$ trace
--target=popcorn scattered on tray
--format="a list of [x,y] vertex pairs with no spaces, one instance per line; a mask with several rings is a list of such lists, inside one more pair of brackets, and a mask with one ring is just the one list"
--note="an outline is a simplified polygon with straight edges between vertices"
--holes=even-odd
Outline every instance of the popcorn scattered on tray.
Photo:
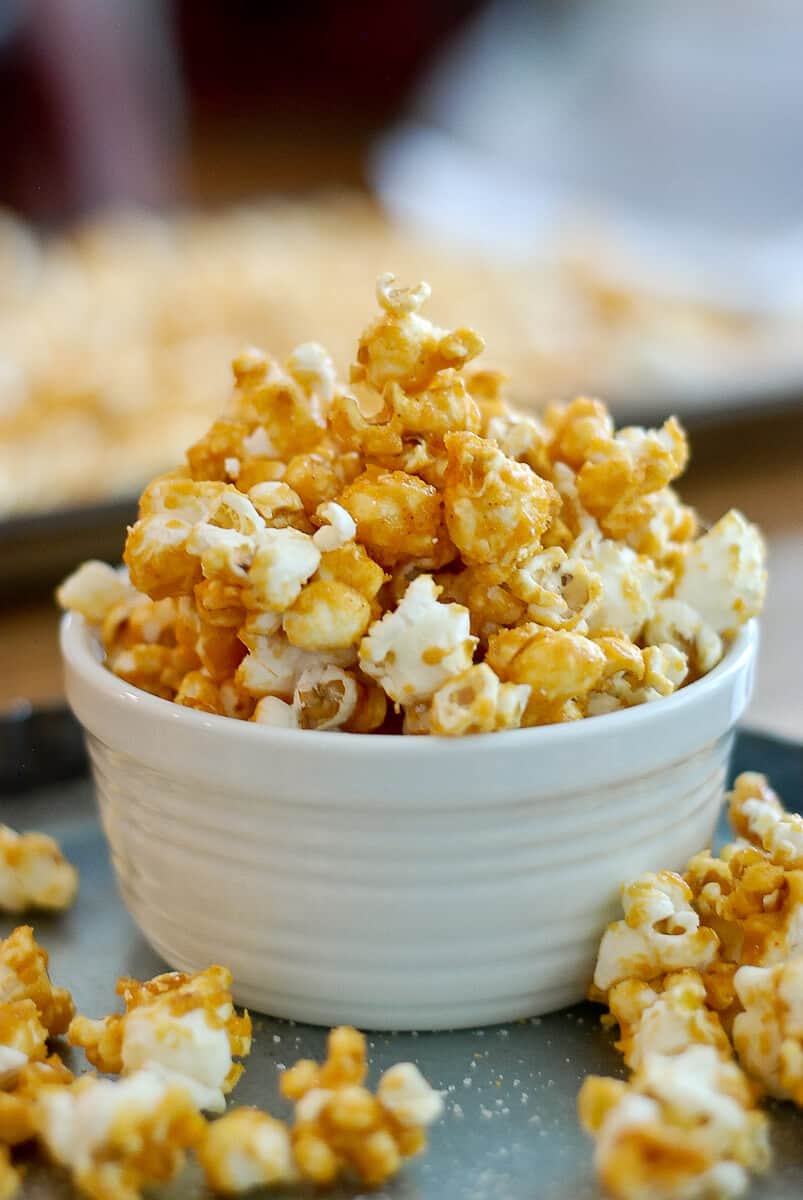
[[708,1198],[718,1200],[744,1193],[748,1172],[765,1170],[770,1160],[765,1117],[755,1110],[755,1098],[761,1091],[803,1105],[803,820],[786,810],[763,776],[747,772],[737,779],[730,800],[730,822],[740,838],[715,857],[707,849],[690,860],[684,878],[667,871],[646,875],[622,888],[624,919],[609,926],[601,941],[591,994],[611,1008],[603,1023],[618,1023],[624,1062],[634,1073],[629,1082],[591,1077],[585,1081],[579,1097],[580,1120],[596,1140],[595,1163],[603,1187],[619,1200]]
[[102,1072],[127,1075],[144,1071],[168,1083],[180,1083],[200,1110],[220,1113],[225,1107],[225,1096],[230,1093],[245,1068],[232,1059],[247,1056],[251,1047],[251,1022],[248,1014],[238,1015],[231,1000],[231,973],[218,965],[196,974],[167,973],[144,983],[123,978],[116,988],[127,1010],[96,1021],[79,1015],[69,1024],[68,1037],[71,1043],[84,1049],[90,1062]]
[[31,832],[19,834],[7,826],[0,825],[0,909],[12,913],[21,913],[28,909],[61,910],[70,906],[78,890],[78,874],[74,867],[66,861],[56,841],[47,835]]
[[48,974],[48,953],[35,942],[31,926],[19,926],[5,939],[0,942],[0,1005],[31,999],[41,1022],[50,1037],[66,1033],[75,1010],[71,995],[65,988],[53,987]]
[[721,1057],[714,1046],[689,1044],[673,1055],[650,1052],[628,1082],[591,1076],[583,1084],[578,1101],[581,1123],[595,1139],[595,1166],[606,1193],[621,1200],[725,1200],[745,1194],[750,1172],[766,1171],[771,1160],[767,1118],[755,1107],[755,1096],[745,1076],[736,1064]]
[[68,1169],[76,1187],[94,1200],[140,1200],[142,1187],[172,1179],[184,1166],[186,1150],[201,1141],[205,1124],[185,1087],[142,1069],[117,1082],[86,1076],[70,1085],[43,1089],[38,1098],[37,1131],[42,1147],[53,1162]]
[[347,384],[339,381],[330,355],[314,342],[299,346],[283,365],[252,348],[234,358],[234,391],[224,413],[188,451],[185,465],[147,485],[124,554],[131,582],[99,563],[84,564],[59,590],[59,602],[99,626],[109,668],[128,683],[191,708],[287,729],[374,730],[452,736],[573,720],[659,700],[713,668],[740,626],[762,608],[765,585],[764,547],[758,530],[733,510],[705,533],[671,487],[688,462],[686,435],[673,417],[658,430],[616,429],[604,404],[584,397],[548,408],[540,417],[518,413],[506,402],[502,376],[472,366],[484,342],[471,328],[440,328],[421,313],[430,287],[402,288],[387,274],[376,284],[380,313],[362,333]]

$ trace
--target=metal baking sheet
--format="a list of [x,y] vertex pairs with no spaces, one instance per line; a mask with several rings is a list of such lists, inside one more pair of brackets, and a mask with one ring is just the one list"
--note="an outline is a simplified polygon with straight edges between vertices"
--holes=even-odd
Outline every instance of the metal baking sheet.
[[[591,1163],[591,1145],[578,1126],[574,1108],[578,1088],[586,1073],[622,1074],[621,1060],[598,1022],[602,1010],[585,1004],[552,1015],[501,1026],[449,1033],[369,1035],[372,1080],[394,1061],[412,1059],[447,1097],[444,1120],[433,1129],[428,1154],[409,1163],[397,1179],[371,1195],[377,1200],[599,1200]],[[105,841],[97,822],[90,783],[84,779],[3,799],[2,819],[16,828],[34,828],[54,834],[81,873],[81,893],[74,908],[62,916],[35,919],[36,936],[50,952],[53,979],[72,989],[79,1011],[95,1017],[116,1009],[114,987],[119,974],[148,978],[166,968],[137,931],[118,898]],[[321,1057],[326,1031],[254,1015],[254,1048],[232,1102],[259,1105],[277,1113],[285,1111],[276,1089],[277,1069],[301,1056]],[[771,1115],[775,1165],[771,1175],[756,1181],[749,1195],[757,1200],[792,1200],[803,1188],[803,1115],[788,1106],[775,1106]],[[738,743],[734,768],[765,770],[790,798],[803,794],[803,747],[744,733]],[[21,1193],[30,1200],[73,1196],[63,1176],[51,1168],[33,1167]],[[207,1195],[196,1170],[190,1167],[178,1181],[152,1195],[179,1200],[199,1200]],[[359,1186],[328,1192],[335,1200],[368,1198]],[[272,1190],[273,1200],[315,1194]],[[65,1056],[74,1068],[81,1065],[79,1055],[69,1050]],[[5,936],[16,922],[3,918],[0,933]],[[218,959],[226,963],[226,947],[221,945]]]

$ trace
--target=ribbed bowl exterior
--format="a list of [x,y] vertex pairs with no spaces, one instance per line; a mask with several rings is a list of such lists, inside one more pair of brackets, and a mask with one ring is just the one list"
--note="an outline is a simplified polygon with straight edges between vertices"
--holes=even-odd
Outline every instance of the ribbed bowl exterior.
[[616,915],[619,884],[648,869],[678,868],[710,841],[720,806],[733,729],[749,699],[757,642],[755,626],[747,627],[712,674],[656,704],[566,725],[459,739],[383,737],[275,730],[189,710],[144,694],[106,671],[95,636],[72,615],[61,626],[68,697],[87,734],[100,810],[124,901],[146,938],[173,968],[194,970],[221,961],[234,972],[236,1000],[269,1014],[326,1025],[347,1022],[369,1029],[435,1029],[499,1022],[548,1011],[580,999],[588,986],[601,929]]
[[152,770],[88,737],[100,808],[123,898],[148,941],[174,968],[195,970],[220,959],[234,971],[238,1001],[262,1012],[320,1024],[348,1022],[370,1029],[436,1028],[491,1023],[545,1012],[580,999],[587,988],[601,929],[614,916],[619,882],[648,868],[681,867],[692,854],[709,843],[721,801],[730,738],[727,734],[673,767],[604,788],[547,796],[523,785],[515,800],[443,814],[433,794],[430,805],[348,808],[307,804],[266,786],[255,821],[254,795],[228,791],[222,804],[220,793]]

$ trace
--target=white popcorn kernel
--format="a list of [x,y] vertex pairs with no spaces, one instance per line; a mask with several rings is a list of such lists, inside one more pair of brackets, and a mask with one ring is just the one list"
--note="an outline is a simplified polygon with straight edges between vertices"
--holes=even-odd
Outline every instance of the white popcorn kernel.
[[240,459],[235,456],[225,458],[224,463],[224,468],[227,475],[232,479],[236,480],[240,474],[241,466]]
[[0,909],[6,912],[20,913],[29,908],[60,910],[69,906],[75,897],[78,887],[78,872],[64,857],[56,841],[44,834],[30,833],[20,835],[9,827],[0,825]]
[[669,585],[671,575],[648,558],[637,554],[628,546],[605,538],[601,539],[585,536],[575,550],[589,562],[601,581],[601,593],[598,602],[588,616],[588,630],[593,633],[615,630],[634,641],[652,614],[658,599]]
[[760,612],[766,591],[765,547],[759,530],[736,510],[731,510],[706,533],[689,546],[675,594],[675,598],[690,605],[717,634],[731,635],[746,621]]
[[356,652],[352,649],[322,653],[304,650],[290,644],[283,635],[278,633],[265,636],[241,631],[240,638],[249,648],[249,652],[238,666],[235,676],[236,685],[255,697],[276,696],[288,700],[292,697],[299,679],[307,668],[314,667],[335,666],[350,667],[356,659]]
[[305,584],[317,569],[320,561],[320,552],[310,536],[292,528],[276,529],[262,529],[256,538],[253,561],[248,573],[248,586],[243,593],[244,603],[250,608],[283,612],[295,602]]
[[255,428],[253,432],[244,438],[242,443],[244,451],[249,457],[256,458],[278,459],[279,455],[264,426],[259,425]]
[[692,891],[683,879],[672,872],[662,871],[644,875],[622,888],[622,903],[625,919],[609,925],[601,940],[594,976],[594,985],[604,992],[621,980],[633,977],[647,981],[665,972],[688,968],[702,969],[709,965],[717,953],[719,939],[713,931],[701,925],[699,917],[692,907]]
[[315,515],[323,522],[328,523],[320,527],[313,536],[313,541],[318,549],[323,553],[337,550],[355,538],[356,534],[356,524],[350,514],[340,505],[332,501],[319,506]]
[[742,966],[734,975],[734,988],[744,1011],[737,1015],[733,1028],[733,1041],[742,1064],[775,1098],[791,1100],[803,1107],[803,955],[773,966],[765,967]]
[[528,605],[528,618],[551,628],[587,628],[587,621],[598,606],[602,595],[602,583],[599,576],[582,559],[571,557],[560,547],[552,547],[536,554],[515,571],[507,582],[511,592]]
[[337,382],[335,366],[331,357],[321,344],[314,342],[307,342],[299,345],[292,351],[286,363],[289,374],[300,383],[308,395],[316,395],[324,405],[330,404],[334,396]]
[[470,666],[477,639],[470,634],[470,613],[459,604],[440,604],[437,599],[440,590],[430,575],[420,575],[408,586],[397,608],[372,625],[360,645],[360,663],[364,672],[377,680],[394,702],[406,704],[429,698],[446,680]]
[[356,681],[353,676],[335,666],[313,666],[306,668],[299,678],[294,691],[293,707],[298,727],[323,730],[338,728],[345,724],[354,713],[359,695]]
[[265,520],[270,523],[278,513],[304,513],[303,502],[296,492],[288,485],[282,482],[268,481],[257,484],[249,490],[248,496],[256,509]]
[[644,639],[648,645],[669,644],[685,652],[700,673],[706,673],[718,663],[723,653],[722,639],[691,606],[676,598],[659,599],[644,629]]
[[110,609],[133,596],[134,591],[126,575],[119,573],[107,564],[97,560],[90,560],[84,563],[61,584],[56,594],[59,605],[66,610],[78,612],[90,622],[101,622]]
[[416,1066],[409,1062],[400,1062],[385,1071],[380,1078],[377,1090],[377,1097],[381,1105],[404,1127],[427,1126],[439,1119],[443,1112],[443,1099],[440,1093],[432,1088]]
[[228,1032],[224,1025],[215,1026],[203,1009],[197,1008],[178,1016],[156,1004],[133,1009],[125,1019],[121,1054],[125,1075],[143,1070],[166,1083],[181,1084],[199,1109],[211,1112],[222,1112],[225,1107],[224,1085],[233,1065]]
[[299,725],[294,705],[289,704],[275,696],[268,695],[262,698],[256,706],[252,719],[256,723],[271,726],[276,728],[297,729]]

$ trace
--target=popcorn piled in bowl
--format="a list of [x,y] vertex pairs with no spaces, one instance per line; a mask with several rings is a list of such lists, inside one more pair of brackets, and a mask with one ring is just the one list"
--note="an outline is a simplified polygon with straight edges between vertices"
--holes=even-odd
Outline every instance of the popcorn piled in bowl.
[[657,700],[712,669],[739,626],[760,611],[766,584],[761,534],[734,510],[705,532],[670,486],[686,467],[686,435],[673,417],[660,430],[616,429],[604,405],[587,397],[547,409],[541,419],[515,411],[504,399],[502,376],[470,367],[484,343],[472,329],[442,330],[421,314],[429,287],[399,288],[387,274],[377,281],[380,314],[362,333],[346,387],[321,345],[299,345],[283,367],[256,349],[234,359],[235,389],[227,410],[188,452],[186,465],[148,485],[124,550],[131,583],[99,563],[84,564],[59,590],[60,603],[100,625],[109,669],[135,686],[188,707],[283,728],[460,735],[575,720]]

